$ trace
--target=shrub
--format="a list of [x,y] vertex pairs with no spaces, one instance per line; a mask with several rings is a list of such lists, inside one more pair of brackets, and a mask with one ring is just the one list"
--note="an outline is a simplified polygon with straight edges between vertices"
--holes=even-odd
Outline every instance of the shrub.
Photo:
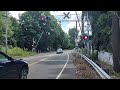
[[91,59],[94,61],[98,60],[98,57],[97,52],[93,52],[90,56],[90,60]]
[[[30,52],[26,50],[24,50],[18,47],[14,47],[13,49],[12,47],[8,49],[8,55],[12,57],[25,57],[33,55],[37,54],[36,53]],[[5,52],[5,47],[3,47],[2,46],[1,51]]]

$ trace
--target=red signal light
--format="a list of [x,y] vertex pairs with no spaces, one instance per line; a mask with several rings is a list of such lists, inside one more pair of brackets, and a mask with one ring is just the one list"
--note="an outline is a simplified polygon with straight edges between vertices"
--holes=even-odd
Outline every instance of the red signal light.
[[85,40],[88,39],[88,36],[83,36],[84,41]]
[[44,19],[44,17],[42,16],[40,16],[40,20],[43,21]]

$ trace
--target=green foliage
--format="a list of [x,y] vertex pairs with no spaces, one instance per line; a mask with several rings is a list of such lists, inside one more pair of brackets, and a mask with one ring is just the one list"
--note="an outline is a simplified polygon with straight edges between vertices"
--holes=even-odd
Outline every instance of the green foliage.
[[[28,52],[23,50],[25,48],[29,51],[33,50],[32,49],[33,39],[33,37],[36,43],[37,43],[40,36],[43,31],[43,34],[38,44],[37,49],[37,50],[46,51],[47,51],[47,49],[55,50],[59,47],[66,49],[73,48],[73,47],[70,42],[69,36],[63,31],[60,25],[60,24],[57,23],[57,21],[53,15],[51,15],[49,11],[27,11],[20,15],[20,17],[19,21],[15,18],[13,18],[9,13],[8,18],[8,44],[9,48],[8,50],[8,54],[12,56],[25,56],[30,55],[32,54]],[[5,53],[5,41],[6,21],[6,17],[5,11],[0,11],[0,50],[4,51]],[[50,16],[51,18],[51,20],[49,21],[40,21],[40,16],[43,15],[44,13],[44,16]],[[19,47],[21,48],[18,48]]]
[[[28,11],[24,13],[20,16],[20,27],[21,29],[20,34],[19,47],[24,48],[24,47],[29,49],[27,50],[31,50],[32,48],[33,41],[32,43],[33,38],[34,38],[36,42],[37,42],[42,32],[43,32],[43,34],[38,44],[37,50],[41,50],[43,51],[47,50],[47,48],[57,49],[60,45],[62,48],[66,48],[68,47],[68,43],[69,43],[68,37],[63,31],[60,25],[60,24],[57,23],[57,21],[54,16],[51,15],[49,11]],[[40,17],[43,13],[45,17],[46,16],[50,16],[51,18],[51,20],[49,21],[40,21]]]
[[112,52],[111,38],[112,32],[112,17],[115,15],[119,16],[120,14],[120,12],[118,11],[88,11],[89,19],[90,19],[93,37],[92,42],[93,40],[93,47],[95,51],[95,49],[98,50],[104,50],[110,52]]
[[74,45],[70,43],[69,48],[72,49],[74,48]]
[[[8,49],[8,55],[10,55],[12,57],[25,57],[37,54],[35,53],[29,52],[18,47],[16,47]],[[2,47],[1,51],[5,52],[5,47]]]
[[98,60],[97,56],[98,58],[97,52],[93,52],[90,56],[90,58],[94,61]]
[[30,52],[29,52],[17,47],[16,47],[12,49],[10,49],[8,50],[8,54],[11,56],[20,56],[25,57],[30,56],[34,53]]
[[71,46],[72,48],[75,47],[75,39],[77,35],[78,37],[78,31],[76,31],[76,28],[71,28],[70,30],[69,28],[69,33],[68,31],[70,40]]
[[[14,33],[16,33],[18,29],[16,28],[14,27],[16,27],[13,23],[12,25],[13,21],[14,20],[11,20],[11,18],[15,19],[14,21],[17,22],[16,20],[15,18],[11,17],[8,13],[8,45],[13,45],[14,47],[17,42],[16,40],[16,36],[18,36],[18,35]],[[5,11],[0,11],[0,45],[5,45],[5,41],[6,27],[6,19],[5,15],[6,17]],[[19,24],[17,23],[18,25],[19,27]],[[15,32],[15,30],[16,30],[16,31]]]

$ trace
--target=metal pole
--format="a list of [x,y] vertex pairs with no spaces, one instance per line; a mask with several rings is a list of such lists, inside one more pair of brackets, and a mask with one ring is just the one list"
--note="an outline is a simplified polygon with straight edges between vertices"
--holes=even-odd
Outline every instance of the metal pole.
[[34,37],[33,39],[33,43],[32,48],[32,52],[34,52]]
[[6,47],[6,55],[8,50],[8,44],[7,46],[8,42],[8,36],[7,38],[8,30],[8,11],[6,11],[6,40],[5,38],[6,45],[5,43]]
[[[82,38],[84,34],[84,14],[82,10],[81,21],[81,27],[82,25],[81,33]],[[81,39],[82,43],[85,45],[85,43],[84,39]],[[84,49],[82,49],[82,53],[84,54]],[[84,46],[84,47],[85,47],[85,46]]]
[[113,55],[113,68],[115,72],[120,72],[120,41],[119,43],[120,35],[120,28],[119,23],[120,25],[119,17],[118,16],[114,16],[112,19],[112,39],[111,37],[112,41]]
[[76,22],[76,26],[75,37],[75,47],[77,47],[77,20]]
[[36,45],[34,51],[36,49],[39,42],[42,36],[43,32],[42,30],[42,32]]
[[87,52],[89,58],[90,52],[90,45],[89,34],[89,25],[88,27],[88,45],[87,50],[88,48],[88,54]]

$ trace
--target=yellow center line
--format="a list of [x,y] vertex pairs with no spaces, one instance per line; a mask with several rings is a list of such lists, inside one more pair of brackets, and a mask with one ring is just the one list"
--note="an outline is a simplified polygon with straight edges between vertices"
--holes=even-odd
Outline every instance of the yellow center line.
[[47,59],[48,58],[45,58],[43,59],[33,63],[29,64],[29,68],[30,67],[33,65],[38,63]]

